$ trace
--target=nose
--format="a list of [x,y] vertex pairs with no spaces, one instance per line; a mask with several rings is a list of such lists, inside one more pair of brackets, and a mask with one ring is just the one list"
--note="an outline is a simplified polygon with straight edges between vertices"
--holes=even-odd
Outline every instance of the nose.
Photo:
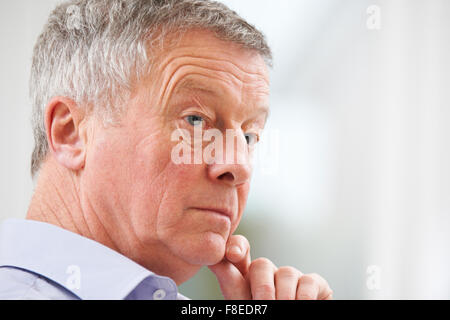
[[[223,157],[218,157],[222,159],[222,160],[208,165],[208,175],[212,180],[221,182],[233,187],[237,187],[244,184],[250,180],[252,172],[251,158],[249,157],[248,146],[244,139],[240,138],[243,140],[237,142],[231,149],[223,150]],[[233,150],[232,154],[228,150]]]
[[237,187],[244,184],[250,180],[252,167],[248,164],[226,164],[213,164],[209,165],[208,171],[209,177],[215,181],[221,182],[233,187]]

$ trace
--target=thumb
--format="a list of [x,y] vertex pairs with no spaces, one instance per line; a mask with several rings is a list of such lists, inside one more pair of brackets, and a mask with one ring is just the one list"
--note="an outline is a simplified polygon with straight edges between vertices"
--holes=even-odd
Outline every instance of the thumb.
[[251,293],[250,288],[247,281],[243,276],[239,270],[231,263],[226,260],[222,260],[221,262],[215,265],[208,267],[215,275],[218,280],[221,290],[223,295],[226,300],[251,300]]

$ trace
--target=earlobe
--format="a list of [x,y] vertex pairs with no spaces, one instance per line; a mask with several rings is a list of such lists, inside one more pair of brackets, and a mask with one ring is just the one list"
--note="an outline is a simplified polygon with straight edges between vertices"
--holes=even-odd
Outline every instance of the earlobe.
[[73,100],[63,97],[56,97],[51,100],[46,109],[45,116],[45,123],[47,135],[47,139],[50,151],[58,163],[71,170],[78,171],[84,167],[86,148],[86,143],[81,131],[81,124],[84,118],[84,114]]

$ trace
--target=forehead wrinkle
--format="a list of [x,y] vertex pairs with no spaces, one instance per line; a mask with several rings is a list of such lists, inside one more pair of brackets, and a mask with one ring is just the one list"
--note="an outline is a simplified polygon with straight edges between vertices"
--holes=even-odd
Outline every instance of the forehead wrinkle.
[[[213,61],[217,65],[218,62],[220,66],[222,66],[223,70],[213,67],[209,64],[205,67],[216,71],[223,71],[229,73],[242,82],[247,82],[251,81],[255,78],[260,78],[264,81],[266,85],[269,85],[265,72],[253,72],[245,70],[236,64],[229,60],[213,57],[190,55],[183,54],[185,55],[178,56],[176,55],[167,59],[162,61],[159,65],[160,66],[159,71],[162,73],[172,64],[181,59],[185,60],[194,60],[190,64],[195,61],[200,62],[200,65],[205,64],[209,61]],[[228,70],[227,66],[232,69],[232,71]]]
[[266,98],[270,96],[270,87],[266,86],[266,83],[262,81],[256,81],[252,83],[245,83],[244,86],[245,91],[247,95],[256,97],[259,99],[262,97]]
[[[169,57],[160,55],[157,63],[158,67],[154,69],[159,80],[160,86],[158,102],[162,107],[166,106],[168,100],[172,95],[177,81],[173,83],[174,78],[180,70],[186,67],[196,68],[205,72],[199,75],[212,77],[214,72],[225,74],[231,84],[237,86],[242,101],[244,86],[247,88],[250,86],[256,88],[267,87],[267,90],[261,90],[265,95],[269,91],[268,74],[263,72],[248,72],[231,61],[219,58],[204,57],[195,55],[177,55],[182,48],[178,48],[178,52],[175,50],[170,51]],[[197,49],[199,47],[191,47]],[[223,81],[224,79],[217,79]]]
[[[225,96],[229,96],[226,88],[219,90],[209,89],[207,83],[202,80],[195,80],[189,77],[193,75],[198,75],[202,77],[206,77],[207,76],[196,74],[188,74],[179,80],[176,85],[174,85],[173,95],[177,95],[179,91],[185,90],[192,91],[192,93],[201,92],[211,95],[217,98]],[[265,123],[269,115],[270,110],[267,104],[265,103],[260,104],[256,102],[257,107],[255,111],[250,114],[256,114],[250,120],[257,118],[262,114],[266,115],[265,116]],[[244,90],[240,90],[240,101],[252,101],[252,94],[243,95]],[[264,95],[268,92],[260,89],[260,92],[251,92],[258,96],[258,93]],[[223,79],[214,78],[220,80],[218,81],[223,81]],[[211,87],[218,88],[218,86],[213,86]]]
[[[226,79],[216,76],[212,73],[210,68],[204,68],[197,65],[180,65],[169,77],[165,77],[164,84],[161,88],[160,97],[160,101],[162,106],[166,106],[169,99],[173,94],[173,92],[177,87],[178,84],[184,79],[189,76],[195,75],[204,77],[208,77],[214,79],[224,82],[228,82],[231,86],[236,85],[238,86],[241,93],[243,85],[240,80],[236,78],[230,77],[228,73],[223,71],[215,71],[222,73],[227,74],[228,78],[232,79]],[[178,78],[175,77],[181,69],[186,67],[194,67],[198,70],[199,69],[207,70],[203,73],[197,72],[188,72],[184,75],[182,75]]]

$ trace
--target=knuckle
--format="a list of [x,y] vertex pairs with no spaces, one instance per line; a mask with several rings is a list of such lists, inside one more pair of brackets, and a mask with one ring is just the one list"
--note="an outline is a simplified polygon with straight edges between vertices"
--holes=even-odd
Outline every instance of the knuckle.
[[310,273],[311,277],[315,278],[313,279],[324,281],[324,278],[318,274],[316,273],[311,273],[311,275]]
[[297,298],[303,300],[303,299],[307,300],[316,299],[332,299],[333,292],[325,279],[316,273],[312,273],[310,274],[306,274],[301,276],[299,280],[299,288]]
[[274,299],[274,295],[275,291],[274,285],[269,283],[262,283],[255,286],[254,295],[260,299]]
[[285,267],[280,267],[277,272],[277,275],[289,278],[298,278],[299,276],[299,271],[296,269],[292,267],[288,266],[283,266]]
[[307,285],[312,285],[317,284],[317,280],[316,279],[315,274],[306,274],[302,276],[301,275],[299,282],[300,280],[300,284]]
[[235,236],[238,241],[239,242],[247,246],[249,246],[249,242],[247,238],[245,236],[241,235],[235,235]]
[[263,257],[255,259],[252,263],[251,266],[252,267],[253,265],[253,268],[257,268],[269,265],[272,265],[272,262],[268,259]]

